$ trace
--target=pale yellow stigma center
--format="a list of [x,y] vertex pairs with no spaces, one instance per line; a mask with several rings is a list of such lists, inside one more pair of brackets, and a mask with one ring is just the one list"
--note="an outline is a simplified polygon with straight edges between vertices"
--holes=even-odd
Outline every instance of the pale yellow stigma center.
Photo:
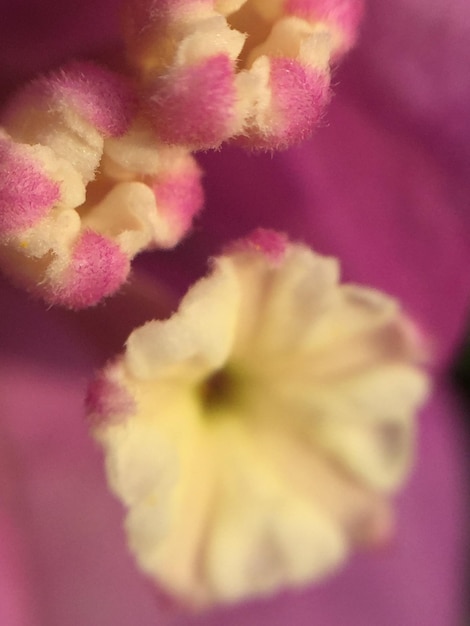
[[199,385],[196,390],[196,395],[200,404],[202,417],[211,421],[229,415],[245,415],[249,406],[249,400],[250,390],[257,385],[244,370],[231,364],[229,364],[214,372]]

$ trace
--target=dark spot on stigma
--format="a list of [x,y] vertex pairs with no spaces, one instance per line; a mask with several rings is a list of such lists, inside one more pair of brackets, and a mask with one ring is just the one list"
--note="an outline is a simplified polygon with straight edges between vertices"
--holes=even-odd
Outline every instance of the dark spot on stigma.
[[210,411],[224,407],[233,402],[235,395],[237,385],[235,375],[229,369],[225,368],[217,371],[205,381],[200,388],[200,395],[202,404],[205,410]]

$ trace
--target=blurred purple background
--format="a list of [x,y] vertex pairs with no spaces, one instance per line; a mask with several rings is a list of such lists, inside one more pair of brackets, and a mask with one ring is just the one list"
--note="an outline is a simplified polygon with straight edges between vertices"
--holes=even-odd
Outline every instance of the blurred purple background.
[[[397,536],[383,551],[356,556],[342,573],[317,587],[196,617],[169,613],[158,606],[153,589],[135,568],[125,548],[120,507],[106,490],[100,457],[87,435],[83,417],[83,394],[95,368],[110,356],[133,326],[149,315],[149,303],[124,297],[78,317],[45,307],[1,281],[0,378],[0,625],[5,626],[263,626],[306,625],[397,626],[454,626],[464,623],[468,533],[466,460],[468,453],[463,411],[447,373],[463,337],[470,298],[470,115],[470,5],[467,0],[371,0],[358,47],[335,74],[335,96],[320,128],[310,142],[283,154],[250,156],[233,147],[200,156],[206,170],[207,207],[190,236],[174,253],[145,254],[138,265],[180,292],[204,270],[206,259],[228,241],[257,226],[278,228],[324,252],[341,258],[345,278],[379,287],[397,296],[429,336],[435,356],[436,392],[421,418],[417,465],[407,488],[397,501]],[[71,55],[112,56],[118,32],[117,3],[110,0],[55,2],[51,0],[1,0],[0,41],[0,83],[3,97],[36,72],[56,66]]]

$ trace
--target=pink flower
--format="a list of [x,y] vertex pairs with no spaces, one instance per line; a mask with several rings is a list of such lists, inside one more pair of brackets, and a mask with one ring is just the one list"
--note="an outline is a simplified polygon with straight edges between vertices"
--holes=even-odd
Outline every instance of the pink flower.
[[[156,315],[152,297],[119,298],[97,309],[92,333],[88,314],[71,315],[45,309],[2,282],[0,431],[8,453],[2,455],[0,542],[0,623],[10,626],[109,626],[176,624],[180,626],[313,624],[356,624],[452,626],[461,622],[467,544],[464,514],[464,445],[460,424],[460,410],[444,374],[463,332],[470,291],[467,268],[470,261],[467,167],[470,161],[468,111],[470,99],[467,77],[469,7],[465,0],[399,1],[392,6],[385,0],[371,1],[359,49],[336,77],[336,94],[326,119],[328,123],[309,144],[278,157],[248,157],[234,149],[205,157],[208,208],[199,229],[172,258],[163,252],[145,260],[146,268],[184,286],[202,273],[205,261],[221,244],[260,225],[287,231],[293,239],[307,241],[322,253],[340,255],[347,279],[365,282],[395,294],[433,339],[440,376],[434,400],[422,418],[419,461],[408,489],[398,503],[396,537],[387,549],[358,558],[337,578],[320,587],[199,617],[169,616],[156,603],[153,591],[137,573],[125,548],[121,525],[122,512],[105,487],[100,458],[89,442],[82,419],[82,399],[92,370],[117,350],[133,327]],[[113,43],[115,33],[114,2],[71,4],[70,13],[57,3],[3,2],[1,65],[5,70],[5,85],[30,76],[69,55]]]

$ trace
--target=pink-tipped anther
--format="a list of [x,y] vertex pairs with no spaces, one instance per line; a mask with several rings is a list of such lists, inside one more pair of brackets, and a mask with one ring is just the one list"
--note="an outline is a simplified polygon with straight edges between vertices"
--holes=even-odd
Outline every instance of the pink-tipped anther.
[[307,20],[317,20],[328,22],[336,31],[336,43],[334,55],[335,60],[348,51],[355,43],[364,11],[364,0],[286,0],[285,5],[286,11],[292,15],[300,17]]
[[97,304],[102,298],[112,294],[124,283],[130,270],[128,257],[115,242],[98,233],[91,231],[84,231],[76,242],[71,251],[70,261],[62,271],[51,272],[49,291],[53,294],[52,302],[70,308],[79,309]]
[[0,131],[0,165],[3,171],[0,186],[0,264],[13,280],[49,303],[77,309],[90,306],[118,290],[127,279],[132,259],[144,249],[175,246],[191,227],[192,218],[202,207],[203,197],[198,166],[185,148],[174,148],[158,143],[146,121],[136,116],[132,96],[122,78],[92,64],[73,64],[47,77],[38,79],[15,96],[4,116],[5,130]]
[[318,122],[329,99],[330,67],[354,42],[362,10],[362,0],[190,0],[174,2],[132,0],[126,5],[125,32],[129,59],[143,85],[149,113],[158,136],[165,142],[181,144],[194,149],[216,147],[226,140],[239,137],[241,143],[257,149],[282,149],[307,137]]
[[317,125],[321,118],[325,107],[330,99],[330,76],[324,72],[314,70],[296,60],[285,58],[275,58],[270,62],[269,73],[269,86],[272,96],[269,106],[247,121],[247,133],[236,140],[239,144],[260,149],[284,149],[307,138],[313,128]]
[[[19,91],[7,107],[4,117],[5,124],[20,124],[18,114],[27,110],[30,114],[35,108],[38,114],[46,112],[63,116],[65,124],[74,114],[80,117],[105,136],[121,136],[126,132],[135,114],[136,99],[126,79],[96,64],[89,62],[73,62],[46,76],[38,78]],[[31,116],[21,116],[25,127],[31,120]],[[42,107],[47,111],[41,111]]]
[[173,247],[186,233],[192,224],[194,216],[198,214],[204,202],[204,196],[201,181],[202,173],[194,158],[188,153],[183,152],[180,157],[174,160],[170,167],[153,178],[152,185],[156,202],[167,225],[166,234],[160,238],[159,242],[162,247]]
[[2,123],[9,133],[16,141],[33,144],[41,144],[52,148],[57,155],[65,159],[79,171],[85,182],[91,180],[98,165],[105,137],[120,137],[127,131],[136,113],[136,99],[126,80],[113,72],[92,63],[75,62],[65,66],[60,70],[39,78],[27,85],[16,94],[8,105],[2,117]]
[[47,173],[41,163],[41,151],[40,147],[16,145],[5,137],[0,137],[0,167],[1,171],[0,184],[0,240],[4,240],[18,232],[31,227],[45,216],[50,209],[59,201],[61,193],[59,183],[51,178]]
[[220,143],[220,139],[231,133],[235,119],[235,110],[236,92],[234,82],[235,74],[231,60],[225,55],[221,54],[201,61],[187,67],[178,67],[164,75],[151,86],[148,93],[147,110],[158,136],[166,143],[196,146],[212,146]]

